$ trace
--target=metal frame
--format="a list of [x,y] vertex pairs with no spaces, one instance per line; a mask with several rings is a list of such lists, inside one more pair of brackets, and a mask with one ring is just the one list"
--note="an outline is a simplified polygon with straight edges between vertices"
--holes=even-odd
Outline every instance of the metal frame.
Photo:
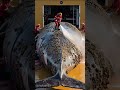
[[[79,11],[79,27],[80,29],[80,5],[77,5],[79,8],[78,7]],[[44,5],[43,8],[43,28],[44,26],[44,9],[45,11],[44,7],[47,5]],[[75,6],[73,5],[66,5],[69,6]],[[52,6],[54,6],[53,4]],[[60,6],[59,4],[58,6]],[[74,13],[73,12],[73,14],[74,14]]]
[[80,19],[80,11],[81,13],[80,4],[79,7],[79,29],[80,27],[80,22],[81,24]]

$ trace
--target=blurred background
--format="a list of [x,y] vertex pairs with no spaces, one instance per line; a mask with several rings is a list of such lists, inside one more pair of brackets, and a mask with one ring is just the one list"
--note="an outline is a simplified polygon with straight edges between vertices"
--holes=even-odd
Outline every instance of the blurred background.
[[[26,43],[24,42],[19,47],[14,43],[13,45],[13,41],[17,42],[18,39],[16,39],[17,35],[19,35],[20,32],[14,32],[14,30],[23,32],[24,31],[26,31],[25,33],[30,30],[31,32],[30,37],[34,37],[34,35],[32,35],[32,31],[37,24],[41,24],[41,27],[45,27],[43,26],[46,25],[50,22],[52,22],[55,14],[60,11],[63,13],[63,21],[65,21],[71,23],[77,27],[79,29],[81,29],[82,25],[80,24],[85,23],[86,27],[86,39],[88,39],[97,49],[101,51],[108,60],[109,61],[111,66],[112,66],[113,73],[112,73],[110,81],[108,80],[110,84],[107,85],[107,89],[110,90],[120,90],[120,64],[119,66],[120,58],[120,54],[119,56],[120,50],[120,0],[86,0],[86,4],[85,5],[85,0],[55,0],[53,3],[53,0],[35,0],[35,8],[36,9],[32,9],[30,8],[34,6],[31,2],[32,1],[33,4],[34,0],[9,0],[8,1],[8,2],[3,3],[3,1],[7,1],[7,0],[0,0],[0,52],[0,90],[16,90],[18,89],[13,89],[14,87],[13,80],[11,79],[11,69],[14,67],[13,71],[19,71],[14,73],[13,72],[12,77],[13,77],[17,79],[18,77],[14,74],[18,73],[20,76],[18,80],[19,82],[17,88],[22,87],[18,90],[29,90],[29,86],[28,83],[24,83],[24,85],[22,85],[20,80],[28,81],[32,82],[30,78],[29,80],[26,73],[26,75],[25,79],[20,77],[24,77],[25,73],[24,71],[25,67],[22,68],[24,69],[20,69],[21,65],[21,62],[19,62],[19,60],[22,54],[18,55],[17,53],[19,50],[18,48],[23,48],[23,53],[24,51],[24,47],[29,44],[29,39],[23,40],[27,37],[21,38],[26,35],[26,34],[20,37],[20,40],[27,41]],[[11,65],[12,67],[9,69],[8,65],[6,65],[6,61],[12,62],[10,58],[15,59],[14,60]],[[29,56],[31,51],[28,50],[29,51],[22,55],[25,56]],[[16,52],[10,51],[12,46],[17,50]],[[5,51],[5,56],[6,54],[9,58],[3,57],[3,51]],[[86,66],[82,65],[81,65],[79,66],[80,70]],[[19,27],[23,27],[23,23],[25,26],[23,30],[23,31]],[[17,54],[17,58],[13,58],[13,57],[15,53]],[[26,64],[22,60],[22,65],[25,66]],[[6,34],[5,30],[12,32]],[[93,50],[93,46],[91,45],[90,49]],[[30,22],[27,26],[25,22]],[[33,27],[27,27],[31,25],[33,25]],[[38,70],[36,73],[42,72]],[[69,74],[73,76],[73,72]],[[26,1],[26,4],[23,4],[24,1]],[[21,72],[24,74],[20,75],[20,73]],[[14,52],[11,55],[10,52]],[[34,64],[28,64],[31,66]],[[77,67],[75,71],[78,71]],[[111,67],[108,66],[107,68],[111,68]],[[7,41],[8,37],[10,39]],[[8,50],[6,48],[11,48]],[[17,21],[15,20],[20,19]],[[17,48],[14,47],[15,45]],[[105,87],[103,90],[106,89]],[[94,53],[96,53],[95,50]],[[8,21],[9,18],[9,23]],[[8,24],[5,23],[7,22]],[[22,23],[17,23],[20,22]],[[31,41],[32,43],[32,38]],[[103,66],[104,68],[104,63]],[[85,73],[88,74],[90,73]],[[62,87],[57,87],[60,88]]]

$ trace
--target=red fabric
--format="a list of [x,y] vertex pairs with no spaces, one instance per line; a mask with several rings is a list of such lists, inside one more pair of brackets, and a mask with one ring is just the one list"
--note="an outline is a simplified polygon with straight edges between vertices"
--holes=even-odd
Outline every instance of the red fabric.
[[54,19],[57,29],[60,25],[60,23],[62,19],[62,15],[58,14],[54,17]]
[[35,26],[35,28],[34,32],[37,33],[38,33],[40,29],[40,25],[36,25],[38,26]]
[[81,29],[84,33],[86,30],[85,23],[84,25],[83,23]]

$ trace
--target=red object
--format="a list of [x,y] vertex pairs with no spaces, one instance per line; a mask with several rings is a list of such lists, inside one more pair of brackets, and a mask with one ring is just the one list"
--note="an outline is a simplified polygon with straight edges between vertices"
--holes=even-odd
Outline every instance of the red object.
[[1,2],[0,9],[0,16],[4,16],[7,8],[6,4],[2,3]]
[[3,0],[1,4],[0,2],[0,20],[1,20],[5,21],[4,20],[8,15],[8,14],[7,10],[10,9],[8,8],[12,6],[10,0],[4,0],[4,2]]
[[62,13],[58,13],[54,18],[54,19],[56,26],[54,27],[59,28],[61,20],[62,20]]
[[113,9],[116,11],[114,12],[120,13],[120,0],[114,0],[113,7]]
[[81,31],[82,30],[84,33],[86,31],[85,24],[86,23],[82,23]]
[[35,26],[35,30],[34,31],[36,34],[40,32],[39,31],[41,28],[40,24],[39,24]]

